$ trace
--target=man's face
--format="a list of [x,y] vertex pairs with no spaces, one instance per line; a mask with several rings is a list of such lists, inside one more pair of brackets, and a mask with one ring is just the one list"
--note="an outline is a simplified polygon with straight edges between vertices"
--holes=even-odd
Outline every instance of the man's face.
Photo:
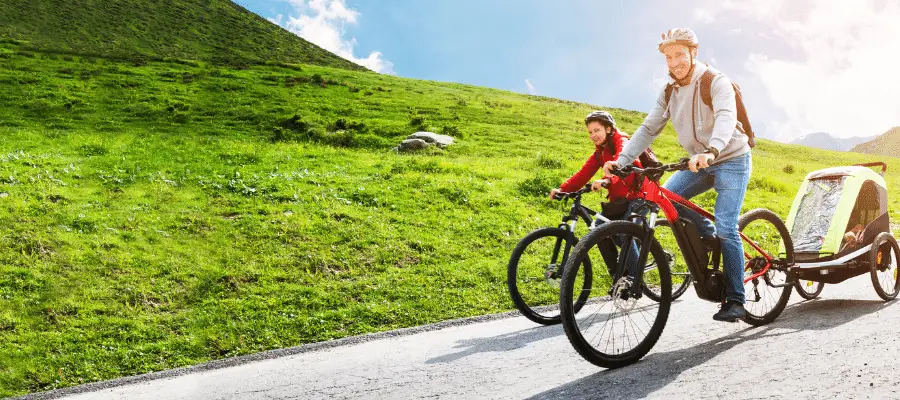
[[663,52],[665,56],[667,65],[670,72],[676,79],[680,80],[686,78],[691,68],[693,59],[696,57],[696,50],[690,49],[686,46],[679,44],[673,44],[663,48]]

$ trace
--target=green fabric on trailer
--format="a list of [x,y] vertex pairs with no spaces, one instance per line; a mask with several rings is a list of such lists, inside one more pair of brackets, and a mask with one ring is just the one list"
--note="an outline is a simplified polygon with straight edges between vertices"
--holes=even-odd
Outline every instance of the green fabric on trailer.
[[844,194],[832,219],[830,228],[825,239],[825,243],[821,252],[837,253],[840,249],[844,235],[847,231],[848,225],[853,210],[863,186],[866,182],[871,180],[876,184],[886,189],[886,183],[883,177],[869,168],[863,167],[851,167],[855,169],[852,174],[847,176],[844,181]]
[[[809,238],[794,238],[800,232],[795,232],[795,225],[798,215],[811,210],[801,210],[801,206],[810,207],[804,204],[804,198],[813,194],[826,192],[832,189],[836,181],[840,180],[840,200],[831,212],[828,229],[821,246],[818,250],[820,255],[829,254],[835,254],[839,251],[853,211],[861,191],[866,182],[870,181],[886,190],[887,186],[883,177],[870,168],[855,166],[848,167],[837,167],[810,172],[802,184],[794,201],[786,223],[787,227],[796,243]],[[886,198],[879,200],[882,208],[886,208]],[[782,245],[779,252],[784,255],[784,249]],[[821,186],[817,189],[814,185]],[[831,181],[826,183],[821,181]]]

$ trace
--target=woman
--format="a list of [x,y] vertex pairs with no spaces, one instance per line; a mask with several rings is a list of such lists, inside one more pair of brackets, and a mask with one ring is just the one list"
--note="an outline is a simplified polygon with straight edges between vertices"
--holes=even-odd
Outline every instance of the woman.
[[[549,196],[552,200],[558,192],[574,192],[584,186],[603,166],[606,162],[615,160],[619,157],[627,138],[616,128],[614,118],[607,111],[594,111],[586,116],[585,123],[589,136],[595,147],[594,153],[589,157],[580,170],[562,184],[560,188],[551,190]],[[626,214],[636,210],[630,209],[630,201],[635,197],[628,197],[629,191],[637,177],[631,175],[624,179],[614,176],[609,176],[593,182],[592,190],[597,191],[601,188],[607,188],[608,192],[607,197],[610,202],[602,204],[602,216],[612,220],[624,218]],[[611,275],[613,275],[612,267],[617,263],[617,252],[616,245],[621,246],[622,243],[607,242],[599,245],[604,260]],[[637,260],[637,246],[633,245],[631,255],[631,260]],[[632,163],[638,167],[642,167],[640,160],[636,160]]]
[[[626,141],[627,137],[616,128],[615,122],[611,114],[605,111],[593,111],[586,116],[585,123],[589,136],[595,147],[594,153],[588,158],[579,171],[563,183],[560,188],[551,190],[548,198],[552,199],[558,192],[574,192],[584,186],[603,166],[606,162],[617,160]],[[609,176],[593,182],[592,190],[597,191],[601,188],[607,188],[608,192],[607,197],[610,203],[619,205],[616,207],[605,206],[603,216],[612,219],[618,219],[623,216],[627,202],[627,194],[636,177],[632,175],[623,180],[615,176]],[[643,167],[638,159],[633,164],[638,167]]]

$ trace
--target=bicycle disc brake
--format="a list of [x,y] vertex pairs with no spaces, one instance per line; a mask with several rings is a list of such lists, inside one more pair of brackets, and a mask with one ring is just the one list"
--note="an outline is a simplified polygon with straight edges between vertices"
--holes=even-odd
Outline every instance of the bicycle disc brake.
[[638,299],[632,295],[631,296],[630,290],[632,286],[632,281],[627,277],[621,277],[613,287],[611,296],[615,307],[624,312],[630,312],[637,303]]

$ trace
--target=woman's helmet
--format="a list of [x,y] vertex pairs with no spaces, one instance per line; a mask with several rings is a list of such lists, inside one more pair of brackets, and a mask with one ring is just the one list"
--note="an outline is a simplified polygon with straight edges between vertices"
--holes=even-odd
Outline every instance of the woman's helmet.
[[592,121],[597,121],[602,123],[603,125],[611,127],[615,127],[615,123],[614,119],[610,113],[606,111],[594,111],[585,116],[585,125]]
[[699,46],[699,43],[696,35],[690,28],[675,28],[661,34],[661,40],[658,45],[659,52],[663,52],[664,47],[671,44],[681,44],[691,48],[695,48]]

